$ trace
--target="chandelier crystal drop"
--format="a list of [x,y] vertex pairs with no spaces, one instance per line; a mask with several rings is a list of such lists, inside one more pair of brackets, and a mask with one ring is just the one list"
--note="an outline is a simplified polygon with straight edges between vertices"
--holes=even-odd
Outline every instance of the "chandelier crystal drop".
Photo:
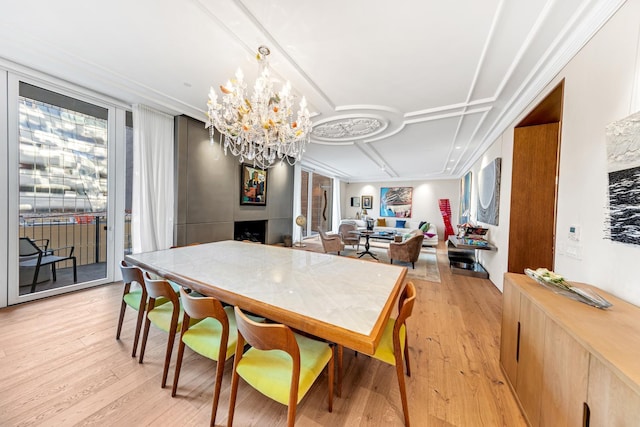
[[256,57],[260,66],[260,74],[254,85],[253,93],[249,96],[242,71],[238,69],[235,78],[220,86],[222,95],[220,104],[215,90],[210,88],[208,104],[208,120],[206,126],[209,130],[211,143],[213,143],[214,127],[221,134],[220,141],[226,156],[228,150],[242,162],[250,162],[263,169],[273,166],[276,160],[285,161],[292,165],[300,161],[305,150],[305,144],[309,142],[312,126],[306,100],[303,96],[294,116],[294,97],[291,92],[291,84],[287,81],[279,92],[275,92],[267,60],[270,50],[264,46],[260,46]]

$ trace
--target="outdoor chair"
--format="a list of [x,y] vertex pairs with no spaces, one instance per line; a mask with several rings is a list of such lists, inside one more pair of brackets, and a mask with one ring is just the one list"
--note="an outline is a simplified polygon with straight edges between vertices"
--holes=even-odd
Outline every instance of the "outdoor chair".
[[[57,281],[56,270],[56,264],[60,262],[71,260],[73,264],[73,278],[75,284],[77,281],[77,267],[76,258],[74,255],[74,246],[70,246],[52,249],[48,248],[48,239],[44,249],[40,247],[34,241],[28,237],[20,237],[19,244],[20,267],[30,267],[34,268],[34,275],[31,284],[31,293],[35,292],[39,274],[41,267],[51,265],[51,270],[53,281]],[[69,252],[67,255],[61,254],[65,252]]]

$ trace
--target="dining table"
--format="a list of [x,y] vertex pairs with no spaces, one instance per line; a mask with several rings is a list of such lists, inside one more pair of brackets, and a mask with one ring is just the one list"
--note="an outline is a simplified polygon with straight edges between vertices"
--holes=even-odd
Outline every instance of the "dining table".
[[255,314],[333,343],[367,354],[374,354],[403,285],[407,272],[405,267],[292,248],[230,240],[127,255],[127,262],[207,296],[211,296]]

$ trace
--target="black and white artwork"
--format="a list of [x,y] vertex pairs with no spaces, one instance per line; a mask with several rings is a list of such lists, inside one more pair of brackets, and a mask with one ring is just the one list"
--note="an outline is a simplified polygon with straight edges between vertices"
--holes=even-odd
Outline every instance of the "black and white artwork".
[[478,204],[477,221],[483,223],[494,225],[498,225],[499,215],[499,203],[501,172],[501,158],[496,158],[482,169],[479,174],[478,181]]
[[636,245],[640,244],[640,111],[624,119],[612,123],[606,127],[607,158],[608,170],[608,210],[607,214],[608,226],[605,231],[605,236],[614,241]]

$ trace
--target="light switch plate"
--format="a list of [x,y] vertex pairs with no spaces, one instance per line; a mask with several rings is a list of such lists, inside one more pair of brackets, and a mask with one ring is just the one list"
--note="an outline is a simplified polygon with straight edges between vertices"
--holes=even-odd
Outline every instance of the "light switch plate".
[[580,226],[574,225],[570,225],[569,229],[569,233],[568,236],[570,240],[576,241],[580,241]]

